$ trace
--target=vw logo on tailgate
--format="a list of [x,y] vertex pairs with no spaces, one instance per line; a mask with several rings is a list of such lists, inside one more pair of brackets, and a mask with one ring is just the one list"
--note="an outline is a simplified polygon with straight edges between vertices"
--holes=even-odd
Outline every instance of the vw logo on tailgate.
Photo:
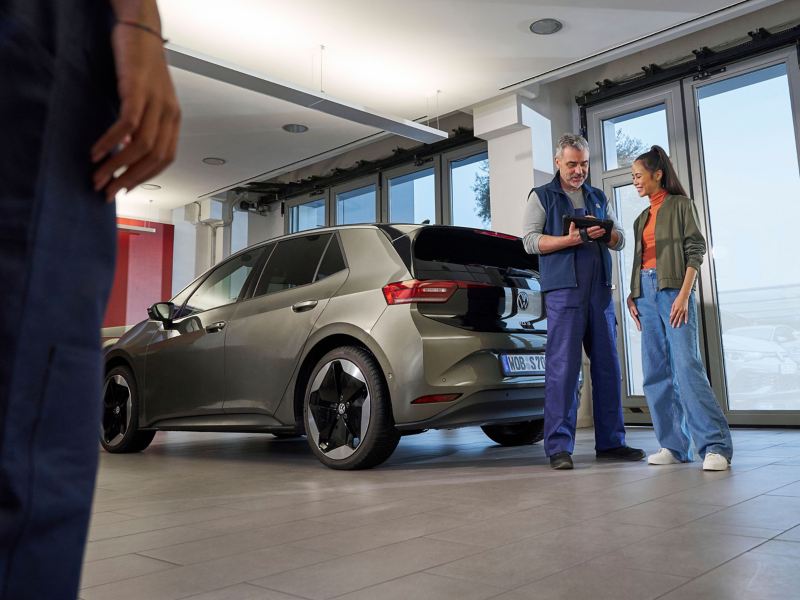
[[527,294],[523,292],[519,292],[517,299],[518,308],[522,311],[526,311],[529,303]]

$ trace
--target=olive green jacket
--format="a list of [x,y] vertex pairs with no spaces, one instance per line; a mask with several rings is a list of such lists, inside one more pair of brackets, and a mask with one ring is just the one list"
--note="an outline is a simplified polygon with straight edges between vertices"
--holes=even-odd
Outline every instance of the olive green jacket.
[[[694,267],[699,273],[706,250],[706,242],[699,228],[699,220],[693,201],[688,197],[668,194],[658,212],[655,225],[656,267],[659,290],[667,288],[682,288],[687,267]],[[642,262],[642,234],[650,213],[649,206],[639,215],[634,224],[635,250],[630,290],[632,298],[638,298],[640,294],[640,273]]]

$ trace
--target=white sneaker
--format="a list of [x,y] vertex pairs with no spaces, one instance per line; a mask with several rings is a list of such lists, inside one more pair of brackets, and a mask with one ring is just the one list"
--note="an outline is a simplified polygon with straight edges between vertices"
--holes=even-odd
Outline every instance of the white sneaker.
[[679,464],[680,462],[671,451],[665,448],[661,448],[657,453],[649,455],[647,460],[648,464],[655,465],[660,465]]
[[703,470],[708,471],[723,471],[728,469],[730,465],[729,461],[722,455],[710,452],[705,455],[703,463]]

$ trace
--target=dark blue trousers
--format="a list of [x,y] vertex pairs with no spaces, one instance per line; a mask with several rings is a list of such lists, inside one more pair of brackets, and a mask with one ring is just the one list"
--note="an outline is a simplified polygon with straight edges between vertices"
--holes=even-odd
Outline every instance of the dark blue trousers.
[[581,347],[586,350],[591,366],[593,410],[597,451],[625,445],[625,436],[621,406],[621,377],[616,345],[616,322],[610,290],[604,283],[601,255],[594,243],[585,243],[577,249],[576,264],[577,287],[550,291],[545,294],[548,334],[546,349],[546,380],[544,448],[548,457],[563,451],[572,453],[574,449],[578,399],[578,385],[582,359]]
[[90,146],[115,119],[117,99],[109,39],[109,5],[105,2],[86,0],[0,0],[0,109],[3,137],[0,147],[0,600],[59,600],[76,598],[97,465],[101,374],[99,331],[113,275],[116,234],[114,207],[91,189]]

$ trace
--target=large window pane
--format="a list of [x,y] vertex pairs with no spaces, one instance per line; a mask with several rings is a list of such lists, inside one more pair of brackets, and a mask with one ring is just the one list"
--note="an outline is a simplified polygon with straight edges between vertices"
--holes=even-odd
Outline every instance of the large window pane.
[[711,237],[725,368],[730,408],[736,410],[800,410],[800,271],[793,256],[796,234],[790,223],[793,216],[800,213],[800,177],[786,65],[780,64],[698,88],[697,93],[706,188],[711,226]]
[[461,226],[481,228],[491,228],[489,184],[489,168],[488,153],[483,152],[450,163],[450,184],[452,224]]
[[605,169],[612,170],[631,165],[636,157],[646,151],[653,145],[660,145],[669,154],[669,148],[666,105],[660,104],[655,106],[607,119],[602,122]]
[[626,300],[630,290],[630,280],[635,248],[635,243],[633,227],[634,221],[649,204],[648,197],[640,198],[632,183],[614,188],[615,211],[621,226],[624,231],[626,242],[625,246],[617,255],[619,267],[621,292],[620,296],[622,309],[624,342],[628,389],[629,395],[636,396],[644,396],[641,352],[641,334],[636,327],[626,307]]
[[436,223],[435,212],[435,182],[434,169],[430,168],[389,179],[389,221],[395,223],[421,223],[426,220],[430,223]]
[[336,194],[336,225],[360,223],[372,223],[376,221],[376,186],[373,184],[364,187]]
[[291,207],[289,217],[289,233],[293,233],[325,226],[326,219],[325,210],[326,201],[323,197],[312,201],[297,205]]

